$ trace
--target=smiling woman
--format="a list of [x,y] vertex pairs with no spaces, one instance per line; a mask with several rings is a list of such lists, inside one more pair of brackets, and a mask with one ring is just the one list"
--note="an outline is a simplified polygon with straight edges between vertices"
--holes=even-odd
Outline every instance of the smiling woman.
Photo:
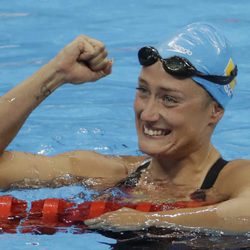
[[[207,148],[212,131],[219,120],[222,117],[223,111],[215,102],[211,102],[208,106],[208,96],[206,92],[190,78],[184,79],[178,79],[166,73],[161,66],[160,61],[151,66],[143,69],[139,81],[139,88],[135,102],[135,107],[137,127],[140,149],[150,155],[154,154],[159,155],[165,152],[166,156],[176,154],[179,156],[183,153],[188,154],[194,151],[198,146],[199,150]],[[158,131],[162,131],[161,136],[158,136]],[[211,118],[212,110],[216,111]],[[198,114],[195,116],[192,114]],[[150,147],[152,149],[146,149]]]
[[237,68],[234,64],[228,43],[222,34],[209,24],[196,23],[183,28],[172,40],[162,43],[158,52],[152,48],[146,53],[142,48],[139,53],[139,60],[142,65],[134,107],[136,118],[136,125],[140,150],[146,154],[144,157],[130,156],[124,157],[106,156],[87,151],[75,151],[49,157],[18,152],[8,152],[4,151],[21,127],[28,116],[45,98],[62,85],[66,83],[78,84],[97,80],[111,73],[112,61],[107,59],[107,52],[103,43],[87,36],[80,36],[67,46],[53,59],[32,76],[0,98],[0,149],[2,153],[0,161],[0,184],[3,189],[24,179],[39,180],[43,183],[50,182],[61,176],[70,175],[86,178],[98,178],[106,185],[104,195],[96,198],[99,200],[110,199],[109,195],[114,188],[123,191],[122,199],[136,201],[148,201],[159,203],[170,199],[187,201],[193,199],[205,201],[207,205],[202,207],[174,209],[166,211],[148,212],[125,208],[106,213],[97,218],[84,221],[91,228],[117,231],[145,229],[151,227],[168,227],[172,225],[209,228],[230,231],[250,231],[250,213],[248,208],[250,204],[249,161],[237,160],[228,162],[222,159],[219,153],[211,143],[211,137],[215,127],[222,117],[227,104],[232,97],[236,79]]

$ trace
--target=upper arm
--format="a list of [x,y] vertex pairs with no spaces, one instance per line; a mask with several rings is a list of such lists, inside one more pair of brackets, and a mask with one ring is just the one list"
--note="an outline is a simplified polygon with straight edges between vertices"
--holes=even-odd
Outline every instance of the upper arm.
[[118,179],[122,178],[126,176],[126,163],[122,157],[107,156],[97,153],[93,151],[73,151],[65,153],[56,156],[57,159],[61,159],[62,161],[66,160],[70,167],[72,174],[77,176],[92,177],[111,178]]
[[126,176],[126,171],[125,164],[122,158],[105,156],[94,152],[86,151],[75,151],[53,156],[47,156],[18,152],[4,152],[0,158],[0,187],[3,188],[9,187],[11,183],[17,182],[25,178],[36,179],[47,181],[54,179],[56,177],[68,174],[85,177],[96,177],[111,178],[115,181],[119,180],[125,176]]
[[9,151],[11,152],[5,151],[0,158],[0,188],[8,188],[11,184],[22,180],[26,178],[31,179],[37,179],[45,181],[51,180],[57,176],[67,173],[70,169],[68,164],[64,161],[63,165],[61,160],[53,157],[50,157],[28,153]]
[[222,172],[219,176],[215,184],[215,188],[222,193],[227,194],[228,197],[232,199],[234,198],[241,197],[244,193],[244,197],[248,193],[250,199],[250,192],[247,190],[250,190],[250,161],[246,160],[236,160],[231,162],[230,161],[229,165],[224,168]]

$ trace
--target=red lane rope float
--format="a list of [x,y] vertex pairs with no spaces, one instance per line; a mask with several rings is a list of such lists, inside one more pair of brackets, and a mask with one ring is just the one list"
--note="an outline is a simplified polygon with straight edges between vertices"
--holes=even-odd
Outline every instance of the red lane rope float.
[[209,204],[205,202],[195,201],[181,201],[169,203],[153,204],[148,202],[132,203],[109,201],[101,201],[85,202],[78,204],[61,199],[55,198],[49,198],[42,200],[33,201],[31,204],[31,208],[27,211],[27,201],[17,199],[11,196],[0,196],[0,232],[14,233],[17,232],[17,227],[20,226],[19,232],[26,233],[49,234],[53,234],[58,231],[62,232],[66,232],[68,227],[74,226],[78,232],[82,233],[87,230],[87,226],[84,223],[85,220],[94,218],[108,212],[115,211],[123,207],[132,208],[144,212],[156,212],[176,209],[200,207]]
[[27,217],[20,224],[22,233],[29,233],[48,234],[52,234],[59,230],[63,232],[65,231],[64,227],[68,225],[63,222],[61,218],[65,214],[66,210],[76,205],[75,203],[66,201],[66,200],[54,198],[49,198],[43,200],[33,201],[31,204],[31,208],[29,212]]
[[0,196],[0,233],[3,232],[12,233],[16,233],[16,229],[22,219],[26,217],[27,215],[26,208],[27,210],[27,202],[22,200],[17,199],[11,196]]

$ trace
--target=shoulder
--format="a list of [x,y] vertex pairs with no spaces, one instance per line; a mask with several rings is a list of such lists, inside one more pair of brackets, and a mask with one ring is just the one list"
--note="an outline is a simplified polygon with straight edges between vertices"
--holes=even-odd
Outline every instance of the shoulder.
[[123,161],[126,168],[126,170],[127,174],[128,174],[134,171],[140,166],[147,160],[149,160],[149,157],[144,155],[145,156],[121,156],[122,160]]
[[238,159],[236,160],[229,161],[222,171],[222,174],[221,174],[224,178],[232,176],[239,177],[237,176],[241,176],[245,174],[250,174],[250,160]]
[[91,151],[79,150],[60,154],[53,156],[46,156],[28,153],[18,152],[4,152],[0,157],[0,187],[6,187],[13,183],[24,179],[25,178],[36,178],[48,181],[59,176],[66,174],[83,177],[92,177],[109,178],[115,182],[127,176],[134,169],[138,167],[145,157],[137,156],[112,156],[104,155]]
[[95,178],[95,177],[106,178],[110,179],[115,182],[119,181],[135,170],[143,161],[147,157],[143,156],[129,156],[105,155],[98,153],[94,151],[85,151],[80,150],[76,151],[68,152],[55,156],[61,163],[61,165],[65,165],[65,161],[70,167],[70,171],[73,175],[80,176]]
[[236,160],[233,160],[228,162],[228,163],[221,172],[216,181],[215,186],[218,190],[221,190],[221,192],[226,193],[232,197],[233,197],[237,196],[246,189],[250,189],[250,160],[245,160],[240,159]]

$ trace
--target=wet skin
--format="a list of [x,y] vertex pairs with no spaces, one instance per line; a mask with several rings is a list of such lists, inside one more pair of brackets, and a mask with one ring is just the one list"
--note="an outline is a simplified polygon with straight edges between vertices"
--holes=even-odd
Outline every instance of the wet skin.
[[[184,197],[199,188],[208,170],[221,155],[211,144],[210,141],[213,130],[223,114],[223,110],[213,101],[208,102],[205,91],[190,79],[177,79],[166,73],[159,62],[149,67],[142,69],[139,79],[139,86],[134,103],[139,145],[140,149],[152,158],[149,168],[144,173],[134,192],[139,191],[157,198],[157,192],[165,199],[172,197],[179,198],[177,191],[180,186]],[[0,153],[0,188],[8,188],[13,183],[26,179],[40,180],[43,184],[61,176],[69,175],[87,178],[97,178],[112,186],[136,169],[145,157],[129,156],[124,157],[114,156],[106,156],[93,152],[81,150],[59,154],[51,157],[20,152],[8,152],[4,150],[15,136],[31,112],[50,94],[62,85],[69,82],[75,84],[95,81],[111,73],[112,63],[107,58],[107,53],[103,44],[96,40],[85,36],[80,36],[67,46],[52,60],[29,78],[11,90],[0,98]],[[173,210],[165,212],[153,213],[145,213],[132,210],[120,210],[114,213],[108,213],[93,221],[87,223],[94,228],[102,228],[114,230],[135,229],[140,229],[152,226],[168,227],[171,222],[176,225],[215,228],[236,231],[245,231],[250,230],[250,209],[250,183],[250,163],[246,160],[233,160],[223,169],[211,190],[206,190],[205,199],[219,197],[214,200],[217,204],[201,208]]]
[[[153,157],[154,168],[159,170],[159,178],[163,173],[168,176],[170,172],[174,172],[178,174],[180,170],[186,172],[187,177],[200,170],[201,166],[206,172],[202,163],[210,157],[212,151],[214,151],[213,161],[219,156],[213,149],[210,144],[210,138],[216,124],[223,115],[223,110],[218,108],[215,102],[207,102],[208,97],[205,91],[191,79],[178,79],[168,74],[164,71],[160,62],[151,66],[142,68],[138,83],[138,87],[134,105],[136,124],[139,146],[140,150]],[[155,174],[157,178],[157,170]]]
[[[164,157],[177,157],[181,158],[184,153],[187,155],[195,151],[198,151],[208,146],[208,139],[211,133],[215,120],[211,120],[211,114],[212,105],[206,105],[204,100],[207,98],[205,91],[190,79],[178,79],[166,73],[159,62],[149,67],[143,68],[140,75],[138,85],[138,89],[135,100],[134,107],[136,118],[136,124],[140,149],[144,152],[150,155],[160,155]],[[144,133],[144,128],[155,130],[162,130],[163,135],[157,136],[151,136]]]

